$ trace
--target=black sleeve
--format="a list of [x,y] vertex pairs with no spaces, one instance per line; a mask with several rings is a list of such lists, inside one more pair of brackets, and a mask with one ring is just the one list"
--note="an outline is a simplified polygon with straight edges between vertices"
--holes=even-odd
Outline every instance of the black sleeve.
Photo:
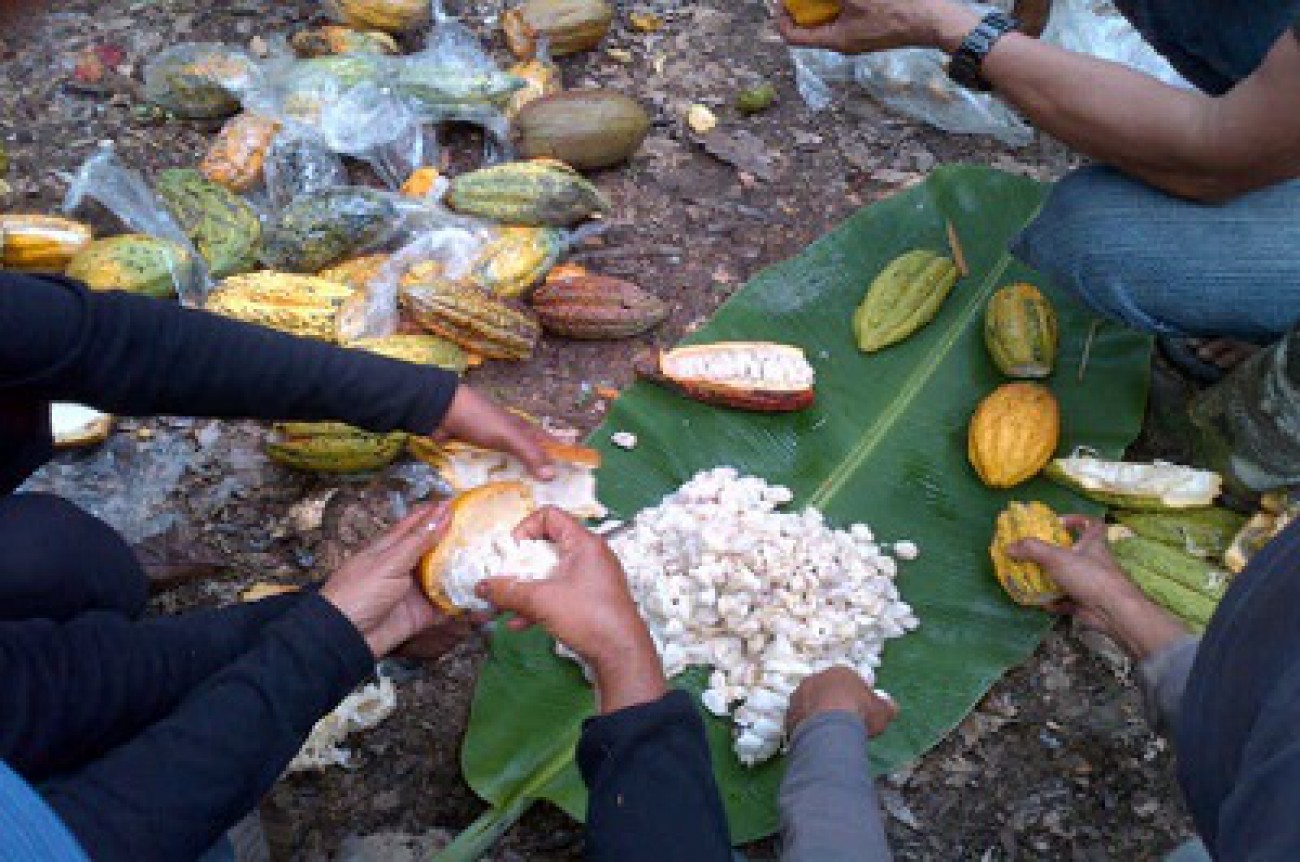
[[196,858],[259,802],[295,755],[315,723],[372,672],[374,660],[362,636],[336,608],[318,594],[309,594],[284,616],[267,627],[257,645],[187,698],[170,717],[78,772],[41,787],[42,794],[92,859],[102,862],[118,860],[175,860]]
[[728,862],[732,857],[725,814],[712,770],[704,726],[688,694],[675,690],[654,703],[639,705],[586,721],[578,748],[578,763],[589,792],[587,824],[588,859],[615,862],[663,862]]
[[170,414],[230,418],[340,421],[373,431],[401,430],[428,435],[440,424],[458,384],[453,373],[287,335],[154,299],[118,292],[95,292],[69,279],[0,274],[0,390],[44,400],[75,400],[109,412],[130,415]]
[[112,612],[92,611],[66,623],[38,620],[0,623],[0,738],[0,757],[33,783],[84,763],[125,742],[172,711],[193,690],[256,644],[264,627],[298,604],[302,596],[277,596],[264,601],[137,622]]

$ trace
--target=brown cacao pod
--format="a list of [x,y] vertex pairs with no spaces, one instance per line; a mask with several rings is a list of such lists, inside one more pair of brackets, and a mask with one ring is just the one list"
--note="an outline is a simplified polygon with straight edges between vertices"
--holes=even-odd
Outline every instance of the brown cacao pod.
[[533,59],[540,39],[545,38],[552,56],[560,57],[595,48],[608,31],[613,19],[613,7],[605,0],[527,0],[502,14],[501,21],[510,50],[521,60]]
[[540,325],[531,314],[489,294],[472,284],[440,280],[428,283],[403,284],[400,295],[402,305],[416,322],[426,330],[456,343],[471,353],[490,359],[522,360],[530,357],[540,337]]
[[1009,546],[1022,540],[1031,538],[1069,548],[1073,543],[1070,535],[1056,514],[1048,506],[1039,502],[1024,503],[1013,502],[997,518],[996,531],[989,549],[998,581],[1015,602],[1029,606],[1043,606],[1053,604],[1066,596],[1037,563],[1013,559],[1006,550]]
[[546,331],[558,336],[580,340],[614,340],[632,337],[655,327],[667,317],[668,309],[664,302],[628,281],[586,272],[578,274],[568,267],[559,278],[549,278],[532,296],[532,305]]
[[618,92],[602,89],[569,90],[532,101],[521,110],[515,122],[515,136],[520,153],[527,158],[554,158],[580,170],[604,168],[625,162],[639,149],[650,129],[650,117],[638,102]]
[[636,371],[643,377],[676,388],[691,398],[708,404],[758,412],[789,412],[805,409],[814,403],[815,373],[801,349],[793,346],[762,342],[724,342],[678,348],[637,360]]
[[1055,397],[1045,386],[1032,383],[1010,383],[999,387],[980,404],[972,417],[968,435],[968,455],[972,466],[985,484],[994,488],[1010,488],[1035,476],[1050,460],[1059,442],[1060,422],[1059,406]]
[[1035,286],[1023,283],[1010,285],[999,290],[990,299],[986,309],[984,334],[986,346],[992,359],[1003,374],[1015,378],[1044,378],[1050,376],[1054,367],[1058,345],[1057,319],[1053,306]]

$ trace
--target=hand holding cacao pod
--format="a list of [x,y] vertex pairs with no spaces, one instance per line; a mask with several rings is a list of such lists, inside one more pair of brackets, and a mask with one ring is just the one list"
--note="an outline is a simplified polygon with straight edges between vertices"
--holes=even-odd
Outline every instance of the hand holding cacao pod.
[[552,459],[547,450],[547,445],[559,442],[539,426],[529,422],[463,384],[457,391],[436,436],[443,438],[454,438],[483,448],[506,452],[513,455],[526,465],[532,475],[545,481],[553,478],[555,471]]

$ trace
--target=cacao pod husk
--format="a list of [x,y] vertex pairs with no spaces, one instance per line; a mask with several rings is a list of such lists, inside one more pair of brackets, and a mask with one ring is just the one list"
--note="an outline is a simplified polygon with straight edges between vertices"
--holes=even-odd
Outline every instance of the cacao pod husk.
[[1238,574],[1244,570],[1254,556],[1280,534],[1295,518],[1293,514],[1263,511],[1255,514],[1245,523],[1233,538],[1223,557],[1223,562],[1230,572]]
[[0,217],[0,262],[5,268],[28,271],[62,272],[74,256],[92,242],[93,232],[89,226],[71,219],[37,214],[3,213]]
[[841,12],[841,6],[838,0],[782,0],[785,8],[797,25],[801,27],[816,27],[826,25],[838,18]]
[[1113,511],[1112,515],[1116,521],[1139,536],[1165,544],[1201,558],[1219,558],[1223,556],[1246,523],[1246,517],[1228,510],[1214,507],[1207,507],[1173,512]]
[[1059,441],[1060,413],[1056,398],[1046,387],[1031,383],[1010,383],[1000,387],[981,402],[970,422],[968,437],[968,453],[970,462],[983,482],[991,488],[1010,488],[1032,478],[1050,461]]
[[212,143],[200,165],[200,170],[206,178],[235,192],[246,192],[255,186],[261,178],[266,156],[280,128],[280,123],[275,120],[246,112],[237,115],[226,122]]
[[158,298],[170,298],[176,295],[177,285],[187,277],[191,264],[190,253],[179,244],[166,239],[140,234],[126,234],[91,242],[73,257],[64,272],[68,277],[81,281],[94,290],[120,290]]
[[515,121],[514,132],[519,153],[528,158],[553,158],[580,170],[605,168],[625,162],[639,149],[650,129],[650,117],[637,101],[612,90],[587,89],[567,91],[532,101],[521,110]]
[[401,305],[419,325],[426,330],[456,343],[469,352],[490,359],[522,360],[530,357],[540,337],[540,327],[536,319],[530,314],[488,294],[472,284],[441,280],[429,283],[403,285],[400,294]]
[[1074,457],[1056,459],[1044,470],[1047,477],[1092,500],[1111,506],[1144,511],[1165,511],[1210,506],[1223,490],[1223,479],[1218,473],[1159,461],[1147,464],[1110,461],[1077,453]]
[[399,432],[384,434],[369,433],[341,423],[322,422],[318,423],[280,423],[275,425],[272,435],[266,442],[265,451],[272,461],[295,470],[332,474],[366,472],[383,468],[398,458],[404,449],[407,435]]
[[340,262],[358,250],[374,244],[386,235],[399,220],[397,208],[381,192],[355,187],[341,187],[298,197],[267,226],[260,257],[269,268],[285,272],[314,273]]
[[1202,560],[1158,542],[1136,536],[1111,541],[1111,552],[1116,562],[1136,585],[1151,599],[1198,631],[1203,630],[1210,620],[1230,581],[1228,574],[1215,568]]
[[997,517],[995,534],[989,550],[997,579],[1009,596],[1018,604],[1039,607],[1053,604],[1065,598],[1065,594],[1042,568],[1034,562],[1014,559],[1006,552],[1009,546],[1025,539],[1036,539],[1063,547],[1071,547],[1073,543],[1071,536],[1058,517],[1048,506],[1039,502],[1023,503],[1013,502]]
[[567,271],[558,278],[550,279],[532,295],[531,303],[544,329],[553,335],[580,340],[613,340],[629,338],[647,331],[660,324],[668,316],[668,308],[664,302],[628,281],[590,273],[575,274]]
[[400,193],[405,197],[419,200],[429,196],[441,175],[438,169],[426,166],[418,168],[409,176],[400,188]]
[[928,250],[909,251],[895,259],[874,280],[853,318],[853,326],[859,348],[866,353],[875,352],[905,340],[934,319],[960,274],[952,259]]
[[313,58],[332,55],[364,54],[369,55],[395,55],[400,53],[399,46],[389,34],[375,30],[359,30],[337,25],[326,25],[299,31],[292,36],[290,44],[300,57]]
[[350,259],[336,265],[320,271],[318,277],[341,284],[347,285],[357,291],[364,291],[371,280],[375,278],[380,270],[389,260],[391,256],[387,254],[373,254]]
[[1034,286],[1021,283],[1002,288],[992,296],[986,308],[984,334],[986,347],[995,364],[1005,376],[1026,379],[1044,378],[1050,376],[1054,368],[1058,347],[1058,326],[1055,310],[1046,297]]
[[809,408],[815,401],[815,373],[801,349],[793,346],[763,342],[724,342],[678,348],[650,356],[639,357],[635,364],[637,373],[646,379],[676,388],[688,397],[703,403],[755,412],[791,412]]
[[597,46],[609,30],[613,19],[613,7],[604,0],[525,0],[520,5],[503,13],[500,20],[510,49],[520,60],[532,59],[536,54],[540,40],[545,39],[552,57],[561,57],[591,49]]
[[542,227],[567,227],[609,209],[609,203],[596,187],[567,165],[555,160],[539,159],[484,168],[460,175],[451,182],[444,202],[455,211],[506,225]]
[[255,267],[261,235],[261,222],[256,212],[247,201],[222,186],[208,180],[196,169],[172,169],[163,171],[156,178],[155,189],[180,228],[187,235],[207,264],[212,275],[218,278],[249,271]]
[[209,296],[205,307],[208,311],[303,337],[332,342],[337,339],[337,317],[342,306],[355,292],[348,286],[317,277],[262,271],[228,278],[218,284]]
[[65,402],[53,402],[50,406],[51,431],[55,448],[60,449],[78,448],[96,445],[105,441],[112,432],[114,417],[80,404]]

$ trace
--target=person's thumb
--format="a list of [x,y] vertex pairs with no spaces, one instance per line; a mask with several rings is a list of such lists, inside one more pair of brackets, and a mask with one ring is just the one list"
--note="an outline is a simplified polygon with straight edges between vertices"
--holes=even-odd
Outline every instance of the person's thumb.
[[475,588],[476,596],[499,610],[510,611],[524,617],[532,618],[533,592],[534,584],[514,577],[504,576],[484,579]]
[[835,23],[812,27],[800,27],[783,8],[778,11],[776,18],[776,26],[779,34],[787,44],[797,47],[823,47],[834,43],[839,33]]

